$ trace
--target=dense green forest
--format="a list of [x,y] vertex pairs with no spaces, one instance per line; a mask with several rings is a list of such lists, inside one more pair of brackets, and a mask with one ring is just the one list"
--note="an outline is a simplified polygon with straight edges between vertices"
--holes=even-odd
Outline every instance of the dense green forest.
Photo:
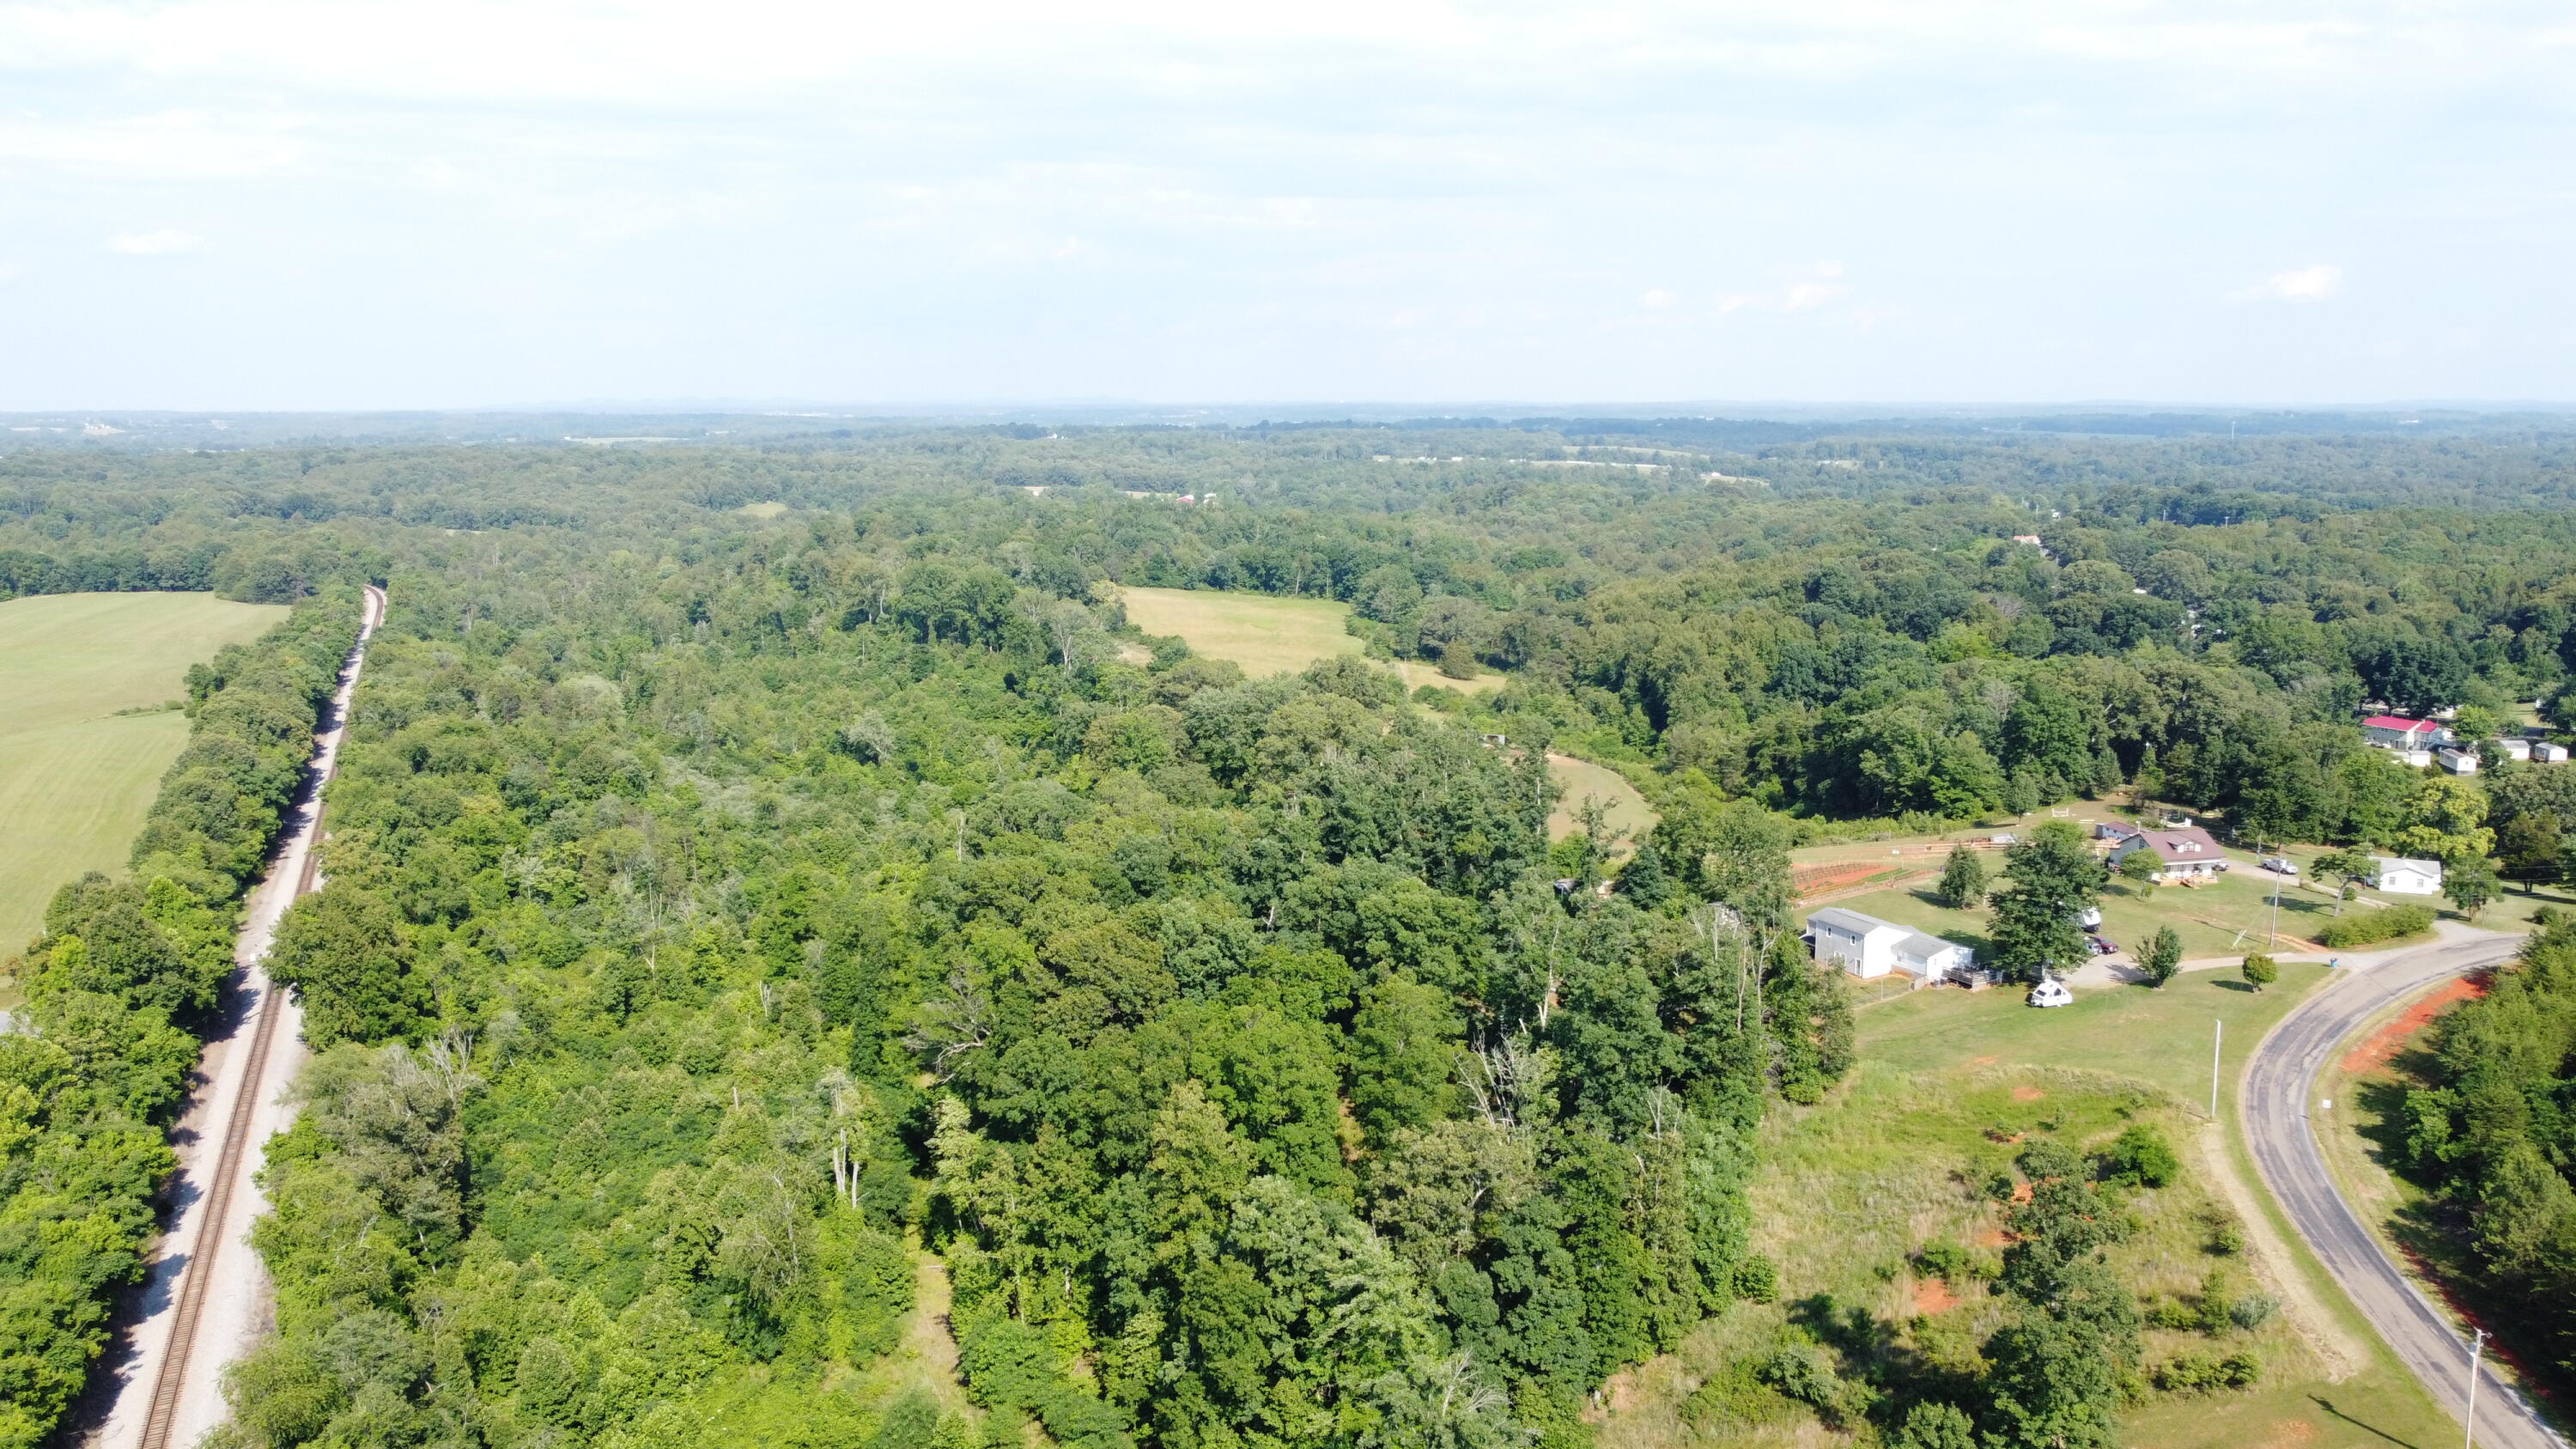
[[[133,1276],[168,1109],[219,972],[228,907],[265,847],[365,579],[390,588],[331,802],[324,888],[289,913],[271,965],[301,996],[315,1049],[298,1126],[271,1146],[259,1246],[277,1278],[279,1335],[236,1373],[233,1443],[1003,1445],[1035,1425],[1067,1445],[1577,1445],[1604,1379],[1773,1284],[1744,1207],[1762,1115],[1827,1093],[1852,1063],[1850,1008],[1795,946],[1786,850],[1851,821],[1952,822],[2134,784],[2262,835],[2403,847],[2554,876],[2571,812],[2543,771],[2434,783],[2361,746],[2353,715],[2373,699],[2504,729],[2527,700],[2560,702],[2576,647],[2565,442],[2548,436],[2145,438],[1608,430],[1565,428],[852,429],[852,436],[646,449],[323,445],[200,454],[38,449],[0,455],[0,592],[185,587],[308,604],[277,637],[200,675],[198,735],[137,850],[133,880],[70,887],[22,963],[40,1034],[0,1037],[11,1442],[39,1442],[99,1342],[108,1293]],[[2136,1325],[2095,1269],[2089,1170],[2047,1159],[2011,1285],[2029,1307],[1952,1407],[1881,1401],[1885,1424],[1979,1425],[2012,1446],[2107,1434],[2123,1385],[2066,1371]],[[1249,590],[1347,601],[1368,652],[1510,671],[1498,695],[1414,695],[1358,658],[1264,681],[1127,626],[1114,584]],[[1621,872],[1602,833],[1547,844],[1549,742],[1629,766],[1664,820]],[[945,1293],[973,1413],[893,1370],[923,1293]],[[134,1046],[81,1057],[69,1043],[109,1017]],[[2061,1278],[2101,1311],[2057,1312]]]

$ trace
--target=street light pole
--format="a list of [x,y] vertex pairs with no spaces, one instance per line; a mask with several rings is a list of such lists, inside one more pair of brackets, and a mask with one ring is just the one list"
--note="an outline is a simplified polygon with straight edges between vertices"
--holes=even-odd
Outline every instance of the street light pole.
[[2474,1449],[2476,1396],[2478,1379],[2478,1371],[2483,1343],[2484,1333],[2482,1328],[2473,1329],[2473,1347],[2469,1368],[2467,1426],[2464,1449]]
[[2221,1072],[2221,1057],[2223,1046],[2223,1018],[2214,1021],[2213,1059],[2210,1115],[2213,1122],[2218,1121],[2218,1101]]

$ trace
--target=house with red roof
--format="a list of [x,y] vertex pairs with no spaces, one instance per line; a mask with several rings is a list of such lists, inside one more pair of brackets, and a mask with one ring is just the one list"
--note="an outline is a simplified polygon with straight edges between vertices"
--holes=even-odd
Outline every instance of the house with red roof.
[[2453,742],[2453,732],[2435,721],[2413,719],[2393,714],[2382,714],[2363,719],[2361,726],[2367,743],[2383,748],[2398,750],[2427,750]]

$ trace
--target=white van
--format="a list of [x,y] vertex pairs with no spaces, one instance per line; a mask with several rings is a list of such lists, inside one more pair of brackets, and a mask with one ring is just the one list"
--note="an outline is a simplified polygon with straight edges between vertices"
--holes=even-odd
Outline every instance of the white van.
[[2052,977],[2044,976],[2041,982],[2032,988],[2026,999],[2030,1006],[2044,1008],[2061,1007],[2071,1005],[2072,1001],[2071,993],[2065,985]]

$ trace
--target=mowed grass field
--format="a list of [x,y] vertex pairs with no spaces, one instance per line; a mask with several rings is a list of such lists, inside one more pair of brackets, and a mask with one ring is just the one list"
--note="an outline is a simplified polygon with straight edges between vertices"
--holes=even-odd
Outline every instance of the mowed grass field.
[[[2290,1305],[2261,1329],[2216,1340],[2193,1332],[2147,1331],[2148,1365],[2191,1351],[2254,1349],[2265,1371],[2255,1389],[2200,1396],[2154,1395],[2124,1416],[2121,1443],[2165,1449],[2343,1449],[2451,1443],[2459,1432],[2355,1325],[2267,1224],[2249,1166],[2205,1119],[2213,1020],[2227,1022],[2223,1077],[2230,1094],[2246,1055],[2272,1023],[2330,976],[2325,967],[2288,964],[2276,986],[2259,995],[2210,973],[2183,977],[2161,992],[2132,986],[2080,992],[2073,1007],[2043,1011],[2024,1006],[2019,991],[1924,991],[1875,1005],[1860,1013],[1861,1063],[1851,1080],[1815,1108],[1776,1107],[1764,1127],[1763,1167],[1752,1189],[1755,1242],[1782,1270],[1777,1305],[1739,1304],[1670,1353],[1624,1376],[1601,1427],[1601,1449],[1730,1449],[1857,1445],[1859,1436],[1830,1429],[1805,1410],[1783,1405],[1761,1423],[1715,1420],[1691,1395],[1733,1360],[1765,1353],[1785,1321],[1849,1335],[1856,1315],[1896,1359],[1952,1363],[2001,1322],[2001,1304],[1970,1285],[1955,1293],[1914,1273],[1907,1257],[1935,1239],[1957,1242],[1992,1259],[2002,1251],[2000,1210],[1979,1189],[2019,1148],[2009,1139],[2048,1136],[2090,1150],[2135,1120],[2155,1123],[2185,1156],[2184,1179],[2135,1200],[2144,1230],[2111,1251],[2116,1267],[2145,1303],[2194,1295],[2214,1270],[2242,1291],[2271,1291]],[[2250,1220],[2245,1251],[2222,1255],[2211,1248],[2213,1216]]]
[[186,742],[187,720],[178,710],[117,717],[117,709],[157,706],[183,697],[186,670],[226,645],[253,639],[287,615],[286,607],[233,603],[208,594],[124,593],[42,596],[0,602],[0,818],[10,829],[10,849],[0,853],[0,958],[15,954],[40,929],[44,906],[58,887],[87,870],[120,869],[161,777]]

